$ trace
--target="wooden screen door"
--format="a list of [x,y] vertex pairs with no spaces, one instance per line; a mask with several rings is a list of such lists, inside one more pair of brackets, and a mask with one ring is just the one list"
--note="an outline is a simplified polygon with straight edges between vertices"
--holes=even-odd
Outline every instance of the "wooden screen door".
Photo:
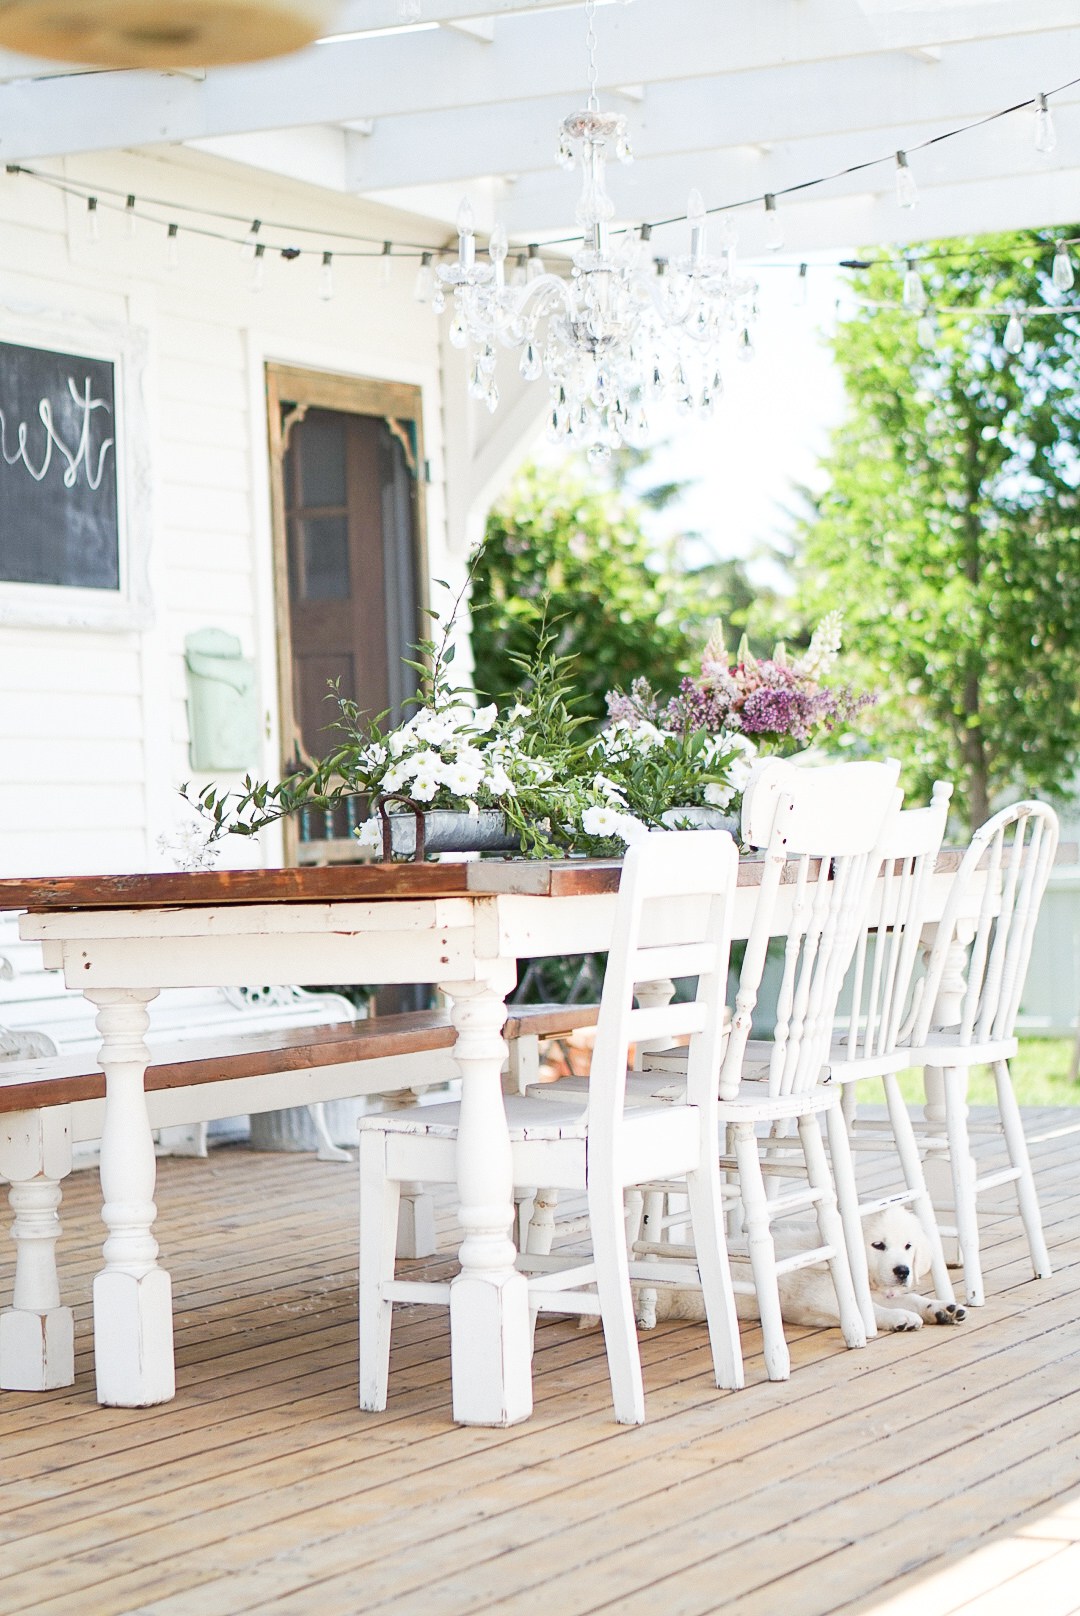
[[[333,700],[328,698],[330,681],[371,716],[390,708],[396,719],[415,688],[415,674],[403,662],[421,636],[422,535],[420,391],[411,387],[268,366],[268,400],[272,468],[283,768],[298,757],[321,757],[335,745]],[[286,855],[288,862],[319,862],[356,856],[350,833],[359,811],[348,803],[331,814],[308,812],[297,824],[286,822]]]

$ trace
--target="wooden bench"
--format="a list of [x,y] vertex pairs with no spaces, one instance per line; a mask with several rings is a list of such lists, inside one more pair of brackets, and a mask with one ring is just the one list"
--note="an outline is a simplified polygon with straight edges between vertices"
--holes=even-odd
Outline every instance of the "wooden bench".
[[[457,1075],[452,1053],[456,1034],[445,1011],[435,1010],[373,1019],[188,1041],[173,1048],[155,1047],[144,1080],[151,1125],[158,1127],[335,1098],[398,1093],[448,1081]],[[105,1076],[93,1056],[65,1054],[36,1059],[14,1059],[0,1065],[0,1173],[9,1179],[16,1257],[13,1305],[0,1315],[0,1388],[35,1391],[70,1384],[74,1376],[72,1312],[61,1303],[55,1259],[62,1180],[71,1169],[72,1139],[100,1138],[104,1116]],[[509,1084],[517,1090],[535,1074],[540,1042],[595,1023],[598,1006],[512,1006],[503,1031],[510,1047]],[[429,1199],[417,1185],[403,1201],[403,1223],[398,1237],[406,1253],[424,1255],[434,1249],[434,1224]]]

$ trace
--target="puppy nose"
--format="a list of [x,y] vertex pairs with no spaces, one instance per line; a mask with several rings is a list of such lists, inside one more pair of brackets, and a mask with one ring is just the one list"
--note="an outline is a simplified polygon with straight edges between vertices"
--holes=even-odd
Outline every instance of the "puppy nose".
[[897,1264],[893,1270],[895,1277],[902,1283],[907,1281],[910,1276],[910,1267],[904,1264]]

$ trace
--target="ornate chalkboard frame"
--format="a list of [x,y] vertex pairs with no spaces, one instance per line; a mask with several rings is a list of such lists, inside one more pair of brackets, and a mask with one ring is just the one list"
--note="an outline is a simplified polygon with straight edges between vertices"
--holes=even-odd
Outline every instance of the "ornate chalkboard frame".
[[152,618],[149,563],[153,520],[150,439],[145,394],[149,342],[145,330],[95,321],[56,310],[0,311],[0,343],[108,362],[112,367],[119,588],[82,588],[61,584],[0,581],[0,624],[128,631],[148,626]]

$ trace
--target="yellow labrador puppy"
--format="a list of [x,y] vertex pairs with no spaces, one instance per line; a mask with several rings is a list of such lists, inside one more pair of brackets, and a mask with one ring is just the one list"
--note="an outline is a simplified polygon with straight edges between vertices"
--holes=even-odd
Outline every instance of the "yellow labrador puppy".
[[[930,1250],[920,1222],[906,1207],[892,1207],[871,1215],[864,1222],[869,1277],[878,1329],[883,1332],[918,1330],[924,1324],[957,1325],[965,1318],[965,1307],[918,1294],[917,1282],[930,1271]],[[827,1268],[819,1265],[782,1275],[779,1282],[782,1317],[793,1325],[830,1327],[838,1324],[835,1297]],[[672,1287],[655,1289],[635,1286],[635,1304],[639,1327],[650,1328],[660,1319],[703,1319],[702,1297],[697,1289]],[[817,1243],[816,1229],[797,1234],[778,1234],[777,1249],[779,1256]],[[739,1318],[757,1319],[756,1296],[737,1294]],[[736,1256],[732,1266],[737,1279],[749,1278],[747,1265]]]

